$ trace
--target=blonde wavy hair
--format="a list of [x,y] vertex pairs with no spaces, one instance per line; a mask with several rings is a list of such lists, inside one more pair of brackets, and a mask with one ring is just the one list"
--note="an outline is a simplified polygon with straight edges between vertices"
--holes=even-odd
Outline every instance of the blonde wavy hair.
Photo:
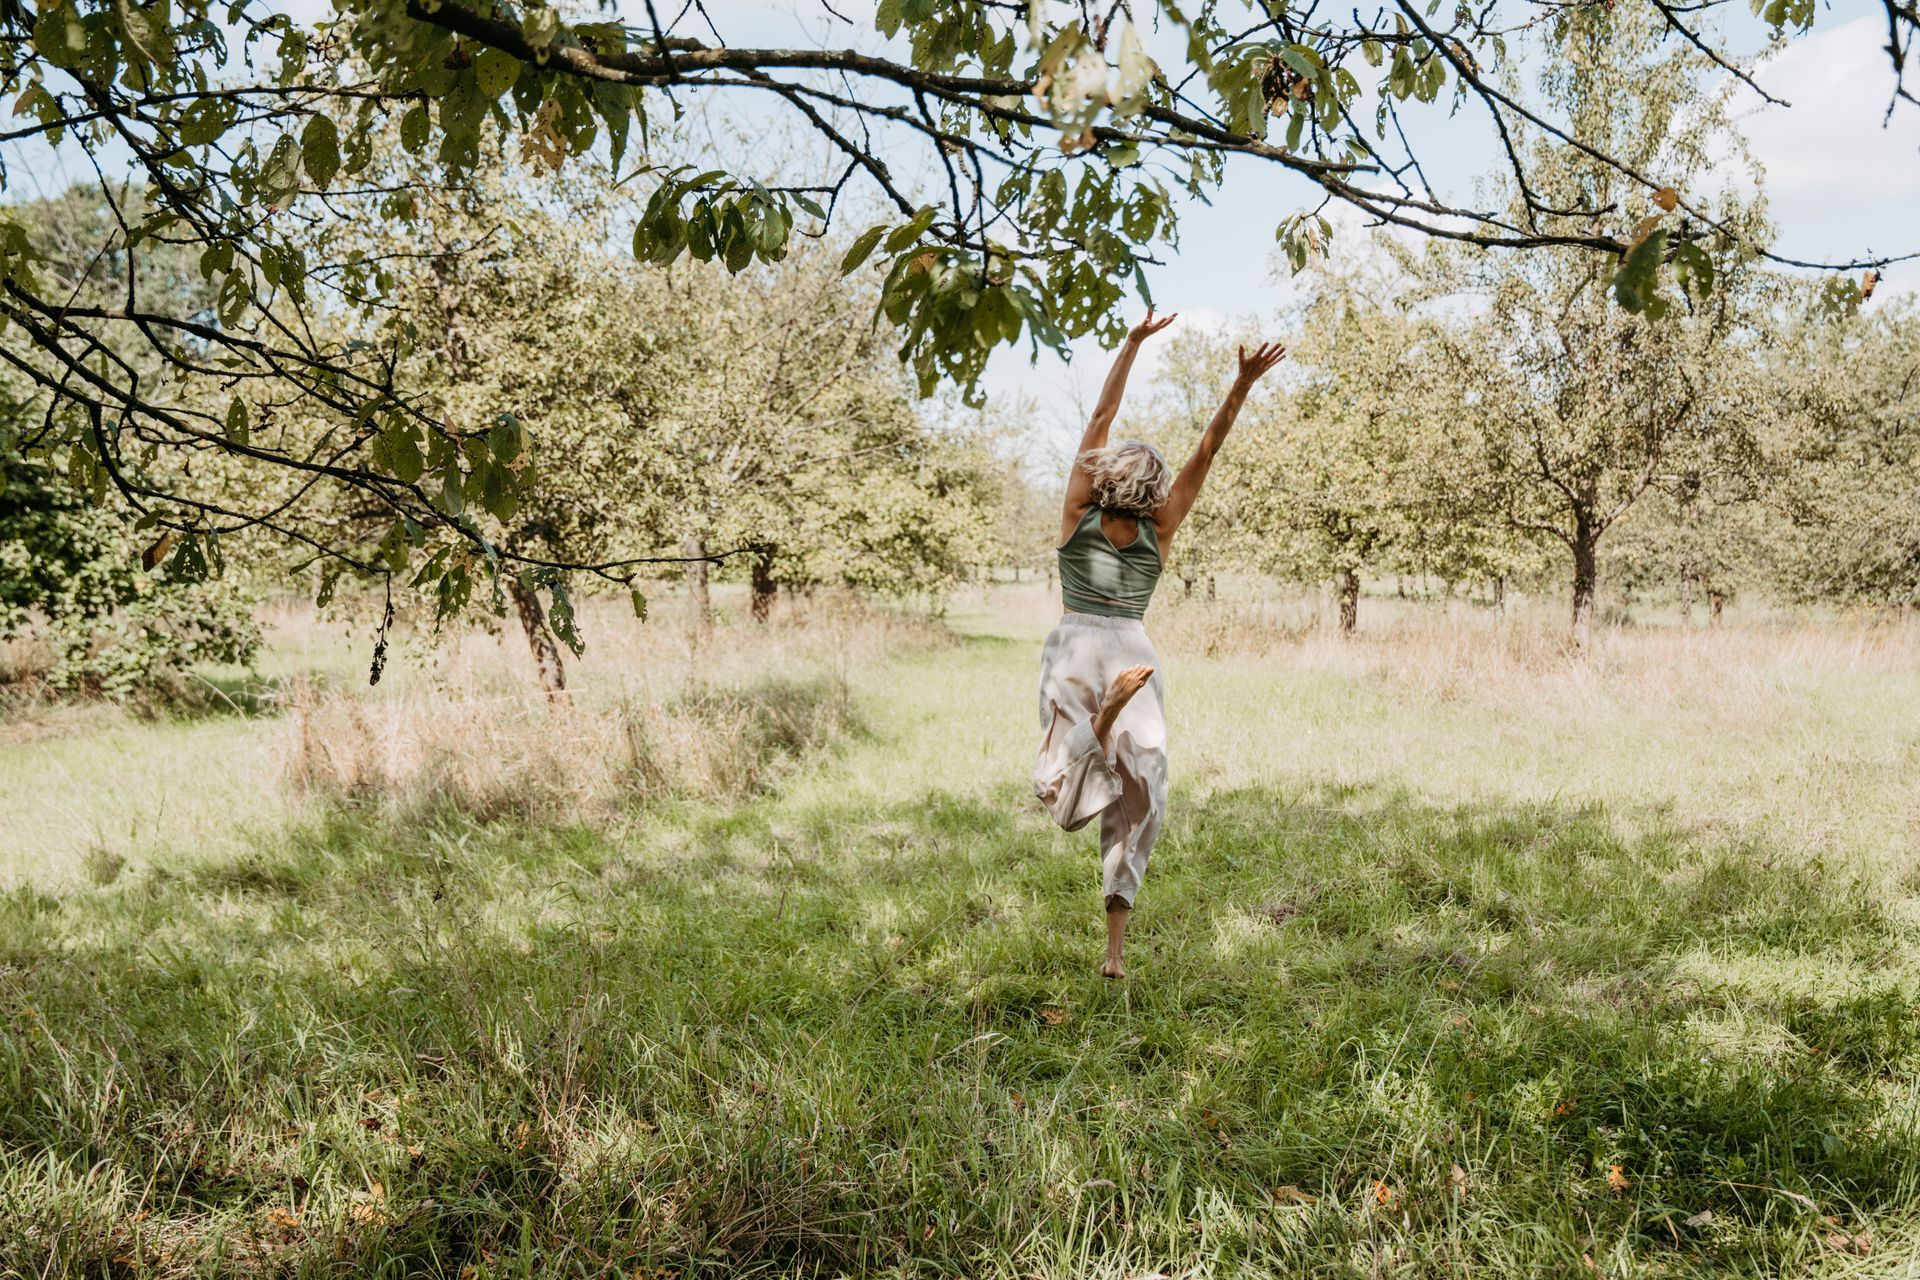
[[1171,470],[1161,453],[1152,445],[1139,441],[1127,441],[1080,453],[1075,462],[1089,474],[1095,503],[1102,508],[1139,517],[1150,516],[1167,500],[1173,479]]

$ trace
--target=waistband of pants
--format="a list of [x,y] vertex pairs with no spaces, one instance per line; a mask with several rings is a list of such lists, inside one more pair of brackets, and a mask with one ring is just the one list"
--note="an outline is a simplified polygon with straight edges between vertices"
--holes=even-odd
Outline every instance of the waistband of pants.
[[1082,613],[1069,610],[1063,613],[1059,624],[1113,631],[1145,633],[1144,622],[1139,619]]

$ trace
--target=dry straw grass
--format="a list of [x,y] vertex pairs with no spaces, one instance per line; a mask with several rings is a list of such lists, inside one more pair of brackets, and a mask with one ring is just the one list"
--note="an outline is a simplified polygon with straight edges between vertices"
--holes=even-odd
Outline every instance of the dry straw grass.
[[1590,653],[1573,650],[1564,611],[1555,601],[1517,601],[1503,612],[1469,601],[1365,600],[1359,632],[1343,637],[1329,622],[1333,612],[1309,595],[1279,592],[1257,599],[1170,602],[1151,623],[1156,643],[1166,651],[1217,657],[1253,657],[1281,669],[1324,671],[1411,688],[1449,700],[1506,702],[1530,696],[1630,698],[1673,704],[1735,703],[1767,695],[1801,673],[1911,674],[1920,670],[1920,619],[1881,612],[1823,618],[1743,619],[1723,625],[1598,626]]
[[590,651],[569,664],[569,692],[551,704],[537,687],[518,629],[438,638],[414,636],[379,690],[322,687],[301,678],[290,683],[279,754],[282,782],[297,798],[402,807],[451,806],[481,819],[577,817],[670,796],[739,797],[754,794],[793,759],[838,737],[853,725],[849,671],[893,651],[947,642],[939,627],[838,594],[784,603],[767,623],[723,622],[701,637],[675,619],[644,625],[610,604],[589,604],[581,613]]

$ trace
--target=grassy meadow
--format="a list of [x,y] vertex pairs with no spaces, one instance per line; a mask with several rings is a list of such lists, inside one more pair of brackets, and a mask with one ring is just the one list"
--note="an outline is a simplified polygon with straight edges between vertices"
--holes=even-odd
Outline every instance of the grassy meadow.
[[1055,831],[1029,794],[1038,644],[1056,608],[1032,586],[967,593],[938,621],[825,598],[786,606],[767,629],[731,615],[697,644],[666,599],[649,625],[595,609],[571,707],[546,708],[517,635],[402,640],[378,690],[363,685],[367,643],[284,609],[259,680],[210,672],[222,695],[199,716],[149,722],[103,707],[16,709],[0,727],[0,1275],[1201,1277],[1920,1276],[1920,627],[1845,621],[1611,628],[1586,662],[1561,649],[1558,614],[1366,600],[1360,637],[1345,644],[1283,607],[1165,602],[1152,624],[1167,676],[1173,805],[1135,914],[1125,982],[1100,979],[1099,868],[1091,834]]

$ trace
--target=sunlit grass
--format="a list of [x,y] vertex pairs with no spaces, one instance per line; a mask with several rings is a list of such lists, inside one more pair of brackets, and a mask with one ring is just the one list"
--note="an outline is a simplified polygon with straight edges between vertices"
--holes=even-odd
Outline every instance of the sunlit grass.
[[[1589,1276],[1907,1274],[1920,1220],[1916,893],[1905,868],[1920,687],[1894,657],[1731,635],[1697,681],[1675,680],[1657,655],[1617,649],[1608,678],[1523,654],[1436,686],[1420,675],[1462,668],[1451,639],[1408,631],[1350,646],[1222,634],[1211,657],[1186,644],[1208,621],[1170,614],[1163,629],[1176,786],[1170,822],[1141,897],[1125,984],[1098,979],[1098,869],[1089,839],[1056,832],[1025,793],[1041,613],[1011,600],[954,614],[964,642],[845,664],[855,722],[743,798],[687,792],[488,820],[455,791],[414,793],[405,804],[325,796],[227,815],[225,852],[145,844],[119,875],[28,877],[0,906],[0,1259],[19,1272],[538,1274]],[[279,742],[284,720],[123,728],[161,758],[215,730]],[[777,665],[795,675],[818,659],[790,640]],[[769,674],[743,647],[729,681]]]

